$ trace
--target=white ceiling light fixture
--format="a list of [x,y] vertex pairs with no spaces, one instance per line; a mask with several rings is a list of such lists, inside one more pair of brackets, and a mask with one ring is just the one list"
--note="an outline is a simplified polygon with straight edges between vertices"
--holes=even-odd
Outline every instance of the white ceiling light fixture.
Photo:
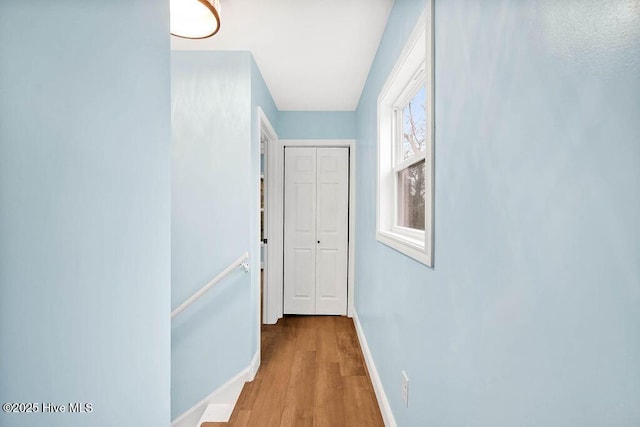
[[170,0],[170,31],[172,35],[183,38],[192,39],[201,39],[211,37],[219,31],[220,27],[220,4],[219,0]]

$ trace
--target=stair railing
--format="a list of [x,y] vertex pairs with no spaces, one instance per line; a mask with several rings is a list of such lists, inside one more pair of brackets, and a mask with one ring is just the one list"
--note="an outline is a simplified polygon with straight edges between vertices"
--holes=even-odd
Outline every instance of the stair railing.
[[242,256],[232,263],[220,273],[211,280],[171,312],[171,317],[172,319],[183,311],[197,300],[211,288],[237,267],[243,267],[246,273],[249,271],[249,267],[248,260],[249,256],[246,251]]

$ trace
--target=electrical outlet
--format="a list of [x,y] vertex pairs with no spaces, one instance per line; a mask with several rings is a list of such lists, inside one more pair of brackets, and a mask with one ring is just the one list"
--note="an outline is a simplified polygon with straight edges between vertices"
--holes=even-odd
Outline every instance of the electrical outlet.
[[409,403],[408,398],[409,394],[409,380],[407,375],[405,371],[403,369],[402,373],[402,377],[401,386],[402,397],[406,407],[409,407]]

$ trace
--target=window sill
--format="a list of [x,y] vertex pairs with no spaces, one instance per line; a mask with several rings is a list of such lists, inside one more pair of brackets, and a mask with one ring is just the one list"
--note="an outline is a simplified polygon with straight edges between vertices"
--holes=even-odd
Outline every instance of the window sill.
[[431,266],[430,258],[427,253],[425,247],[424,239],[421,240],[405,236],[401,234],[390,231],[378,231],[376,234],[376,239],[380,242],[394,249],[415,260],[428,266]]

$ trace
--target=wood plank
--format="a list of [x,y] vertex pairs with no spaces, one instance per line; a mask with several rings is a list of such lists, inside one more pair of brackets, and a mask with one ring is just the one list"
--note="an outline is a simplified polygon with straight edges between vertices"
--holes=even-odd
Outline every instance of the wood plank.
[[282,416],[281,420],[280,427],[314,427],[313,414],[312,410],[307,409],[294,406],[285,406],[282,412]]
[[307,411],[311,413],[314,405],[315,384],[316,374],[316,351],[296,351],[291,368],[290,378],[285,398],[285,406],[291,406],[296,408],[298,413]]
[[344,317],[344,320],[336,321],[336,330],[337,342],[339,353],[341,373],[344,376],[359,376],[366,375],[365,366],[359,343],[352,320]]
[[278,341],[279,343],[278,336],[280,334],[278,324],[274,325],[263,325],[261,329],[261,364],[266,363],[274,357],[274,353],[277,349]]
[[369,379],[365,376],[349,376],[343,378],[345,388],[344,399],[345,397],[346,419],[346,425],[376,427],[374,426],[384,427],[380,411],[375,398]]
[[344,317],[322,316],[287,316],[274,325],[264,325],[262,329],[262,360],[260,369],[253,382],[245,385],[228,425],[235,427],[319,427],[364,426],[368,427],[383,426],[383,422],[366,369],[352,320]]
[[335,327],[334,318],[329,316],[320,318],[323,320],[321,325],[318,329],[317,346],[317,356],[319,361],[334,362],[338,362],[340,361],[337,343],[336,331]]
[[251,415],[251,410],[239,410],[235,411],[233,415],[229,421],[229,427],[248,427],[252,425],[249,423]]
[[317,333],[318,329],[315,327],[306,327],[298,331],[296,342],[296,350],[301,351],[315,351],[317,347]]
[[322,323],[320,317],[316,316],[291,316],[290,319],[291,322],[294,322],[296,328],[301,329],[299,328],[308,329],[317,329]]
[[248,410],[252,409],[258,396],[262,382],[262,378],[255,378],[252,382],[248,382],[244,384],[243,388],[236,404],[235,409],[240,410]]
[[316,388],[314,407],[314,427],[327,427],[342,426],[346,424],[344,402],[344,388],[339,363],[333,362],[318,362]]
[[254,402],[249,422],[250,426],[263,426],[268,427],[280,425],[285,394],[288,388],[289,380],[295,352],[296,333],[292,324],[285,319],[278,323],[279,327],[274,343],[274,353],[273,358],[260,368],[256,378],[262,381],[261,392]]

